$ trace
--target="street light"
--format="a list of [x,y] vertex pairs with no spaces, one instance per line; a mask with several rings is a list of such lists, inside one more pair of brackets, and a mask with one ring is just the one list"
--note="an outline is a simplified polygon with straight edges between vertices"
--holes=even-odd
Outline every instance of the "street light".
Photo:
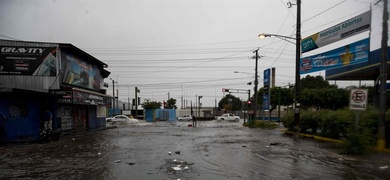
[[[289,7],[293,6],[291,5],[297,5],[297,11],[296,34],[296,38],[281,35],[273,34],[259,34],[258,37],[260,38],[271,37],[273,36],[287,41],[292,43],[296,45],[296,57],[295,62],[296,60],[295,71],[295,100],[294,105],[295,108],[294,113],[295,113],[294,118],[295,128],[294,126],[295,131],[294,136],[295,141],[297,139],[299,134],[300,114],[300,62],[299,64],[301,53],[300,45],[301,43],[301,0],[297,0],[295,4],[289,4]],[[296,44],[288,40],[296,40]]]
[[234,71],[234,73],[239,74],[237,73],[247,74],[251,74],[252,76],[252,73],[246,72]]
[[297,39],[292,37],[286,36],[275,34],[267,34],[261,33],[263,34],[259,34],[258,37],[261,38],[272,37],[276,37],[280,39],[284,40],[293,44],[297,44],[292,41],[289,40],[295,40]]

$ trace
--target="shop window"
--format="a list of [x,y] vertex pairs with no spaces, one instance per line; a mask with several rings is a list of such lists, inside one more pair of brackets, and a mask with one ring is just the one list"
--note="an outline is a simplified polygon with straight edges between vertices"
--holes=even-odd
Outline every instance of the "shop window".
[[19,103],[17,104],[11,104],[9,107],[9,109],[10,117],[15,118],[22,117],[26,117],[28,116],[27,105],[25,104]]
[[107,110],[105,106],[97,106],[97,117],[106,117],[106,112]]

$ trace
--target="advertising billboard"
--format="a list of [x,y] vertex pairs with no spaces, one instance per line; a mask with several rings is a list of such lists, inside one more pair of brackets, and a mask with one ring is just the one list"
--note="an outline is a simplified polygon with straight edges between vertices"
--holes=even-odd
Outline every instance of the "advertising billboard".
[[341,23],[329,28],[325,30],[314,34],[306,38],[302,39],[301,46],[302,53],[303,53],[319,48],[338,41],[343,39],[366,31],[370,29],[371,17],[371,11],[364,12],[366,13],[361,14]]
[[369,39],[368,38],[361,40],[339,48],[312,56],[300,58],[300,74],[304,74],[318,71],[332,69],[340,67],[347,66],[364,62],[367,62],[369,59]]
[[57,70],[57,60],[56,56],[57,48],[55,47],[42,47],[20,46],[0,46],[0,75],[22,75],[45,76],[56,76]]
[[93,65],[70,53],[64,52],[63,51],[61,57],[63,73],[63,83],[64,83],[85,88],[96,90],[100,90],[101,85],[102,81],[102,77],[100,73],[100,70],[94,65]]

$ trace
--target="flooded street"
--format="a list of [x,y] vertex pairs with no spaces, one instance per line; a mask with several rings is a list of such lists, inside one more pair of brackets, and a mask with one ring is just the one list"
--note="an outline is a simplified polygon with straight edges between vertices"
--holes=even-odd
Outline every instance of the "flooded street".
[[388,179],[390,175],[390,154],[379,154],[355,157],[339,155],[333,144],[304,139],[296,141],[277,130],[249,129],[241,126],[242,122],[227,122],[209,121],[207,122],[198,122],[198,128],[186,127],[191,122],[175,122],[141,123],[137,125],[127,125],[119,124],[114,128],[74,136],[70,135],[64,136],[59,141],[46,144],[39,144],[35,143],[11,145],[0,147],[1,156],[0,165],[0,179]]

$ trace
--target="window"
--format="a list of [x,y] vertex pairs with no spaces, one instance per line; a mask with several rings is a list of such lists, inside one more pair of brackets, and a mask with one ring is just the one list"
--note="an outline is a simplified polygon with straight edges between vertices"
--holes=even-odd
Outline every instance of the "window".
[[9,111],[10,117],[14,118],[23,117],[27,117],[28,115],[27,105],[23,103],[14,103],[16,104],[11,104],[9,107]]

